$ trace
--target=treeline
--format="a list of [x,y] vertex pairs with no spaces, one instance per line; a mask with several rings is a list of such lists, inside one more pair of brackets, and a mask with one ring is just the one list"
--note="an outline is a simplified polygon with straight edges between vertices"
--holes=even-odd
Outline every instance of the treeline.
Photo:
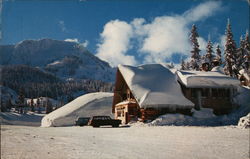
[[17,82],[13,83],[12,84],[7,82],[5,86],[6,86],[14,90],[18,93],[19,93],[21,89],[23,90],[25,97],[29,98],[42,97],[40,96],[48,97],[56,99],[62,96],[74,97],[73,96],[73,94],[82,91],[86,93],[103,91],[101,92],[112,92],[113,90],[113,84],[111,83],[106,83],[101,81],[95,80],[91,80],[87,79],[89,80],[83,80],[66,82],[52,83],[44,83],[46,82],[40,83],[32,82],[28,82],[21,84]]
[[218,66],[219,66],[223,67],[224,71],[224,73],[233,77],[240,78],[242,70],[249,75],[250,73],[250,47],[249,34],[246,30],[246,34],[240,38],[240,45],[237,47],[236,43],[233,38],[233,33],[232,33],[230,21],[228,19],[228,24],[227,22],[225,37],[226,35],[226,43],[224,47],[224,52],[223,56],[219,45],[217,45],[215,51],[214,51],[212,43],[210,39],[208,39],[208,42],[206,48],[206,53],[203,55],[200,54],[201,50],[200,51],[199,46],[198,39],[199,35],[197,31],[197,26],[193,25],[191,30],[190,39],[192,45],[191,56],[191,60],[187,61],[182,60],[181,67],[182,70],[195,70],[200,71],[198,70],[207,71],[211,71],[213,67]]
[[2,78],[0,84],[1,85],[8,87],[14,90],[19,94],[22,92],[26,98],[34,98],[43,96],[52,98],[57,99],[63,96],[71,100],[73,99],[73,94],[82,91],[86,93],[102,91],[105,92],[112,92],[114,87],[112,83],[103,82],[98,80],[94,80],[86,79],[74,81],[68,81],[66,82],[61,80],[55,76],[49,73],[44,72],[37,68],[33,68],[25,65],[11,65],[7,66],[1,66],[1,72]]

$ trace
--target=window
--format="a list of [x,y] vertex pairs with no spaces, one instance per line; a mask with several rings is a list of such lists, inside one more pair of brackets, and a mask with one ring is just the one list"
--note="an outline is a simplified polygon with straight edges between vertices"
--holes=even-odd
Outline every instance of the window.
[[123,117],[124,115],[124,110],[117,110],[117,116],[119,117]]

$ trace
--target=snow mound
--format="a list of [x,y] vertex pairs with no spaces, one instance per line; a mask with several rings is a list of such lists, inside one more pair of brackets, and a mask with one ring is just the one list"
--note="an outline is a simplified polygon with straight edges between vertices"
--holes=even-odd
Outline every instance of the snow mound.
[[213,70],[210,71],[214,72],[218,72],[224,74],[225,74],[223,68],[219,66],[217,66],[211,69]]
[[241,118],[240,119],[238,123],[238,126],[242,128],[250,128],[250,113],[248,113],[248,115]]
[[213,114],[213,110],[208,108],[203,108],[199,111],[193,111],[193,115],[192,116],[196,118],[203,119],[217,117]]
[[99,93],[91,93],[81,96],[77,98],[71,102],[54,111],[47,115],[42,119],[41,126],[42,127],[71,126],[75,124],[75,120],[79,117],[90,117],[94,115],[112,115],[111,112],[112,105],[113,93],[97,92]]
[[159,117],[147,125],[153,126],[157,126],[172,125],[178,125],[176,126],[184,125],[188,125],[193,122],[193,118],[191,116],[187,116],[182,114],[165,114],[167,115],[163,115]]
[[206,108],[202,108],[200,111],[192,110],[193,111],[193,115],[191,116],[180,114],[166,114],[159,117],[147,125],[153,126],[157,126],[172,125],[180,126],[183,125],[202,125],[208,120],[210,120],[216,117],[213,113],[213,110],[211,109]]

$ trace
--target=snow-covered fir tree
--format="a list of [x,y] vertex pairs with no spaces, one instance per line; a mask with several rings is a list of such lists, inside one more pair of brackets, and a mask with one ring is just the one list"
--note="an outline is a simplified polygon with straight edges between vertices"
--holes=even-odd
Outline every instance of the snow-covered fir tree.
[[186,70],[186,64],[183,58],[181,60],[181,70]]
[[236,44],[234,40],[233,39],[233,34],[231,30],[231,26],[229,18],[228,21],[226,31],[226,41],[224,54],[225,58],[225,65],[224,69],[225,73],[231,76],[237,76],[237,72],[236,74],[237,69],[235,63],[236,63],[235,59],[236,49]]
[[216,47],[216,59],[218,63],[218,65],[221,65],[222,64],[221,53],[220,47],[218,44]]
[[244,45],[245,45],[242,35],[240,38],[240,46],[237,50],[237,54],[235,55],[236,67],[239,72],[243,67],[244,59],[244,51],[245,53],[244,49]]
[[244,61],[244,65],[243,66],[247,71],[250,75],[250,45],[249,34],[247,30],[246,33],[244,41],[244,57],[243,55],[244,60],[242,61]]
[[198,39],[197,39],[199,36],[197,32],[197,29],[195,25],[193,24],[191,31],[190,40],[192,44],[192,48],[193,47],[191,51],[191,58],[192,58],[190,62],[190,67],[195,70],[199,70],[200,56],[200,54],[199,54],[201,50],[199,48]]
[[209,68],[207,69],[210,70],[212,69],[212,62],[214,57],[213,53],[213,49],[212,42],[209,40],[206,47],[207,49],[206,50],[205,59],[205,63],[208,63]]

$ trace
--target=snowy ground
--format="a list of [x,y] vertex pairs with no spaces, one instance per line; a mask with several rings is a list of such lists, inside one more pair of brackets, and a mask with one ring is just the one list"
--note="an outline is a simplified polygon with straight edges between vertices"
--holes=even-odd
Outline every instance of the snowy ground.
[[0,118],[1,124],[15,125],[30,126],[40,126],[41,124],[41,122],[42,118],[47,114],[39,114],[31,112],[29,112],[25,114],[21,114],[14,112],[0,112]]
[[245,159],[249,158],[249,129],[241,129],[233,126],[221,127],[194,127],[172,126],[154,127],[138,125],[136,125],[130,127],[112,128],[104,127],[106,128],[78,127],[52,127],[48,128],[11,125],[1,125],[1,159],[14,159],[18,158],[23,159],[40,159],[49,158],[72,159],[70,158],[83,159],[106,159],[118,158],[131,159],[141,158],[148,159],[156,159],[161,158],[166,159],[194,158],[201,159]]

